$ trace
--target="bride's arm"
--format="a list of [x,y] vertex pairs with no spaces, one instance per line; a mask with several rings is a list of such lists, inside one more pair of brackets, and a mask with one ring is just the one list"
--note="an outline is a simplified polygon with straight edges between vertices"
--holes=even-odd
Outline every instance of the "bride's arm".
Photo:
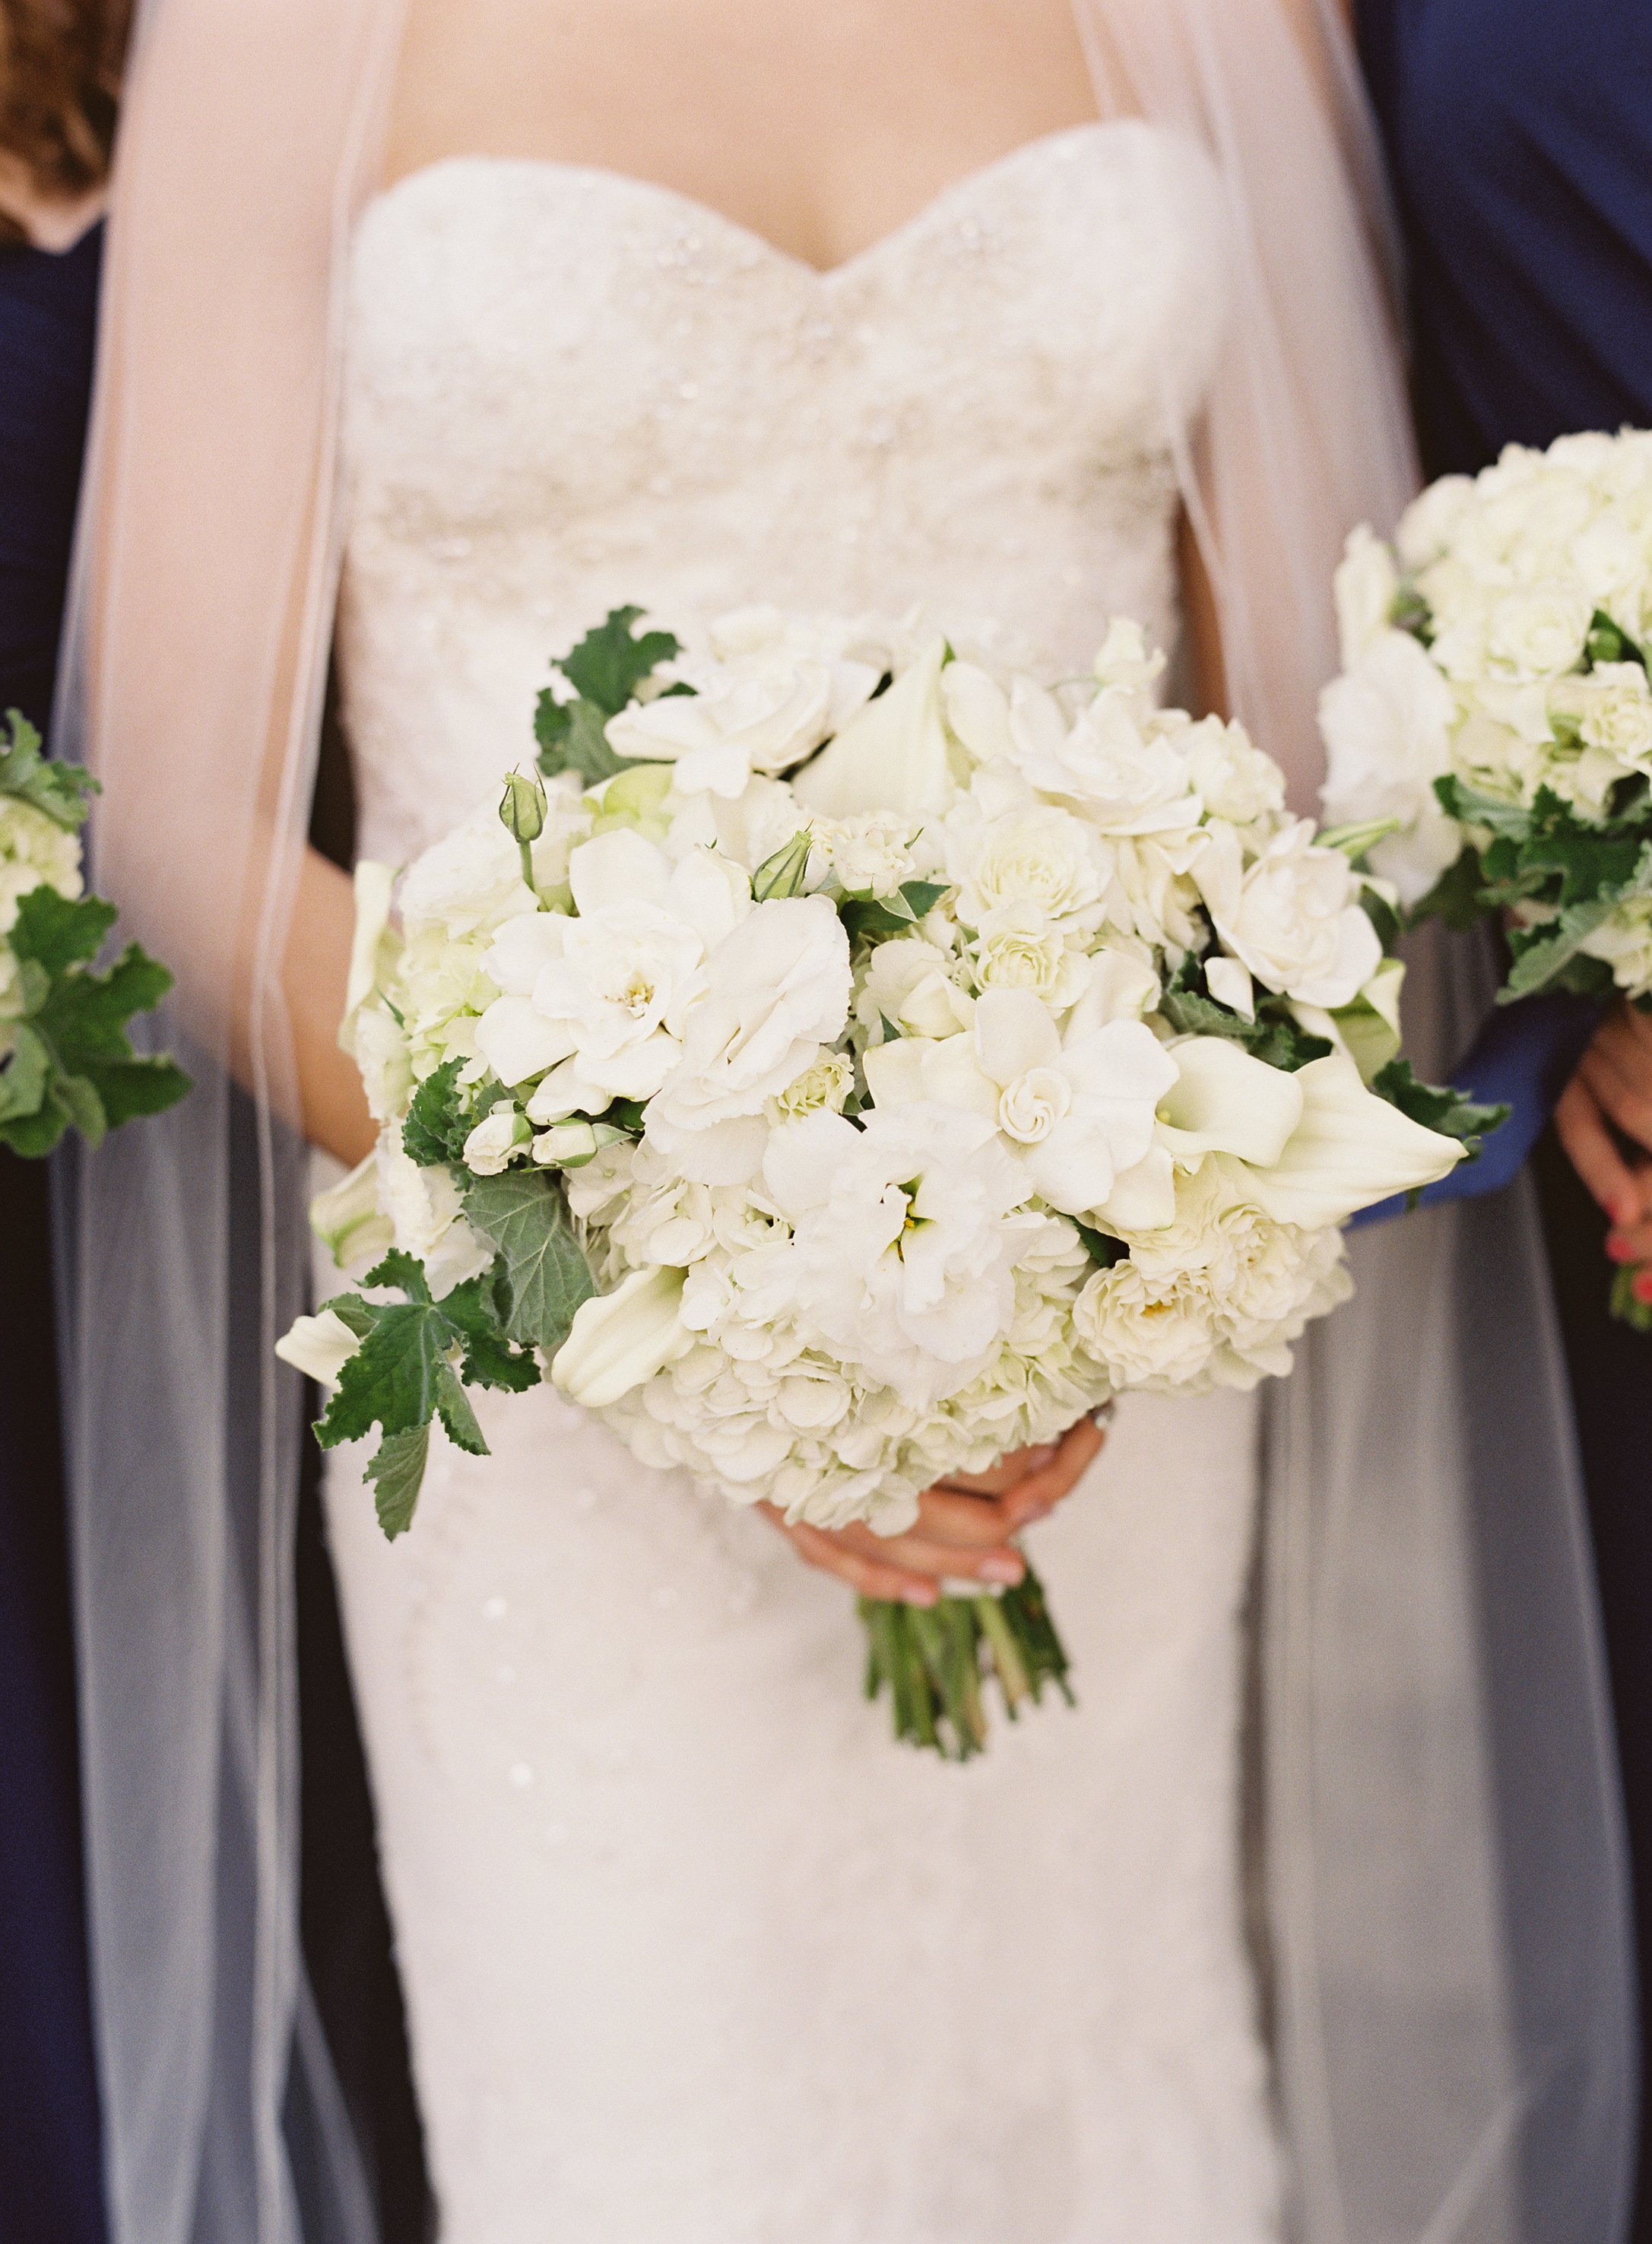
[[295,1050],[298,1095],[303,1130],[308,1139],[352,1167],[371,1150],[376,1134],[355,1063],[337,1044],[338,1027],[343,1017],[354,920],[353,890],[349,876],[310,846],[305,850],[282,980]]

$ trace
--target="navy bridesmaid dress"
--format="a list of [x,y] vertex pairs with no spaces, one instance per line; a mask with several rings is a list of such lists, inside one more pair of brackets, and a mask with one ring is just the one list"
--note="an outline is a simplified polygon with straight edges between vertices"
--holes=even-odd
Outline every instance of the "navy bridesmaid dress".
[[[45,1164],[22,1162],[0,1146],[0,2244],[106,2244],[81,1867],[73,1643],[54,1335]],[[296,1551],[302,1778],[301,1930],[311,1983],[376,2199],[382,2244],[427,2244],[432,2214],[387,1917],[376,1874],[375,1829],[321,1517],[312,1444]],[[61,256],[0,245],[0,711],[15,706],[47,733],[91,382],[101,240],[98,228]],[[350,810],[335,743],[317,810],[317,842],[348,862]]]
[[[0,2234],[50,2244],[102,2244],[104,2228],[80,1867],[73,1673],[44,1164],[24,1163],[0,1147]],[[16,705],[44,732],[48,720],[91,382],[101,233],[96,231],[61,257],[20,247],[0,248],[0,711]]]
[[[1358,0],[1361,51],[1383,132],[1408,260],[1415,406],[1427,473],[1479,470],[1510,441],[1541,447],[1570,430],[1652,425],[1652,0]],[[1636,1891],[1643,2048],[1652,2061],[1652,1342],[1606,1315],[1605,1223],[1550,1137],[1538,1150],[1538,1176],[1574,1392],[1602,1601]],[[1634,2236],[1652,2244],[1652,2160],[1644,2151]],[[1642,2143],[1652,2146],[1648,2119],[1652,2062],[1643,2068]]]

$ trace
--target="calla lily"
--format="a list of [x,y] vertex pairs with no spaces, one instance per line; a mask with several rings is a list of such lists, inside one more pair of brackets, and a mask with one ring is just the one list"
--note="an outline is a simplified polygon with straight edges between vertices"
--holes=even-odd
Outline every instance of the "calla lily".
[[379,978],[383,961],[382,953],[389,930],[390,900],[398,869],[378,862],[362,859],[355,866],[353,881],[355,913],[347,988],[345,1012],[346,1022],[372,992]]
[[353,1277],[362,1277],[394,1244],[394,1225],[380,1204],[377,1150],[370,1153],[336,1186],[314,1197],[308,1217],[313,1233],[328,1248],[337,1267]]
[[1209,1153],[1225,1153],[1268,1168],[1277,1163],[1302,1119],[1303,1108],[1303,1077],[1266,1065],[1227,1038],[1193,1038],[1171,1048],[1179,1078],[1159,1105],[1160,1139],[1177,1161],[1190,1166]]
[[1341,1224],[1361,1208],[1444,1177],[1465,1155],[1461,1142],[1428,1130],[1364,1087],[1353,1059],[1336,1051],[1284,1078],[1301,1087],[1302,1115],[1276,1162],[1245,1170],[1242,1187],[1245,1196],[1278,1220],[1309,1228]]
[[682,1322],[680,1309],[686,1273],[677,1268],[648,1267],[634,1270],[611,1293],[586,1300],[576,1312],[569,1334],[551,1364],[552,1382],[571,1399],[586,1409],[599,1409],[610,1406],[683,1355],[694,1344],[695,1335]]
[[333,1310],[324,1308],[316,1315],[300,1315],[287,1334],[274,1344],[276,1355],[305,1375],[325,1386],[335,1386],[343,1366],[361,1345],[359,1338]]
[[913,665],[883,694],[865,706],[793,781],[795,795],[809,808],[836,818],[879,810],[920,815],[944,809],[958,793],[944,717],[940,680],[946,653],[945,640],[938,637]]

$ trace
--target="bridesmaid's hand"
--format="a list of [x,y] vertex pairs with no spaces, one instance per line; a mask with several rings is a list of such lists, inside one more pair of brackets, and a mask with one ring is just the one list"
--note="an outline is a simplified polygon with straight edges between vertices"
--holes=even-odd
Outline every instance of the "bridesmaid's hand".
[[[1620,1264],[1652,1262],[1652,1165],[1626,1157],[1617,1135],[1652,1153],[1652,1017],[1627,1004],[1619,1004],[1597,1031],[1556,1110],[1556,1124],[1561,1140],[1579,1177],[1613,1223],[1606,1250]],[[1652,1298],[1652,1274],[1635,1283],[1643,1298]]]
[[957,1477],[922,1494],[917,1521],[907,1533],[886,1538],[861,1525],[830,1531],[800,1524],[789,1526],[778,1509],[766,1504],[758,1507],[790,1541],[804,1562],[834,1575],[866,1597],[924,1605],[935,1604],[945,1578],[969,1578],[1010,1586],[1022,1579],[1026,1565],[1010,1540],[1019,1531],[1048,1513],[1072,1490],[1105,1443],[1104,1430],[1087,1416],[1069,1430],[1058,1444],[1012,1452],[988,1474]]

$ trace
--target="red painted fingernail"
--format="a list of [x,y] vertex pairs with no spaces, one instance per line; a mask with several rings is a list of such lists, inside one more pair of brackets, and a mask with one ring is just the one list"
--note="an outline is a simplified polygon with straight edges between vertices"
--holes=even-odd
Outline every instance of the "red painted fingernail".
[[1627,1239],[1617,1234],[1610,1234],[1606,1240],[1606,1252],[1612,1260],[1621,1262],[1630,1262],[1636,1259],[1635,1251]]
[[1647,1273],[1635,1279],[1633,1282],[1632,1290],[1637,1299],[1643,1302],[1652,1302],[1652,1273]]

